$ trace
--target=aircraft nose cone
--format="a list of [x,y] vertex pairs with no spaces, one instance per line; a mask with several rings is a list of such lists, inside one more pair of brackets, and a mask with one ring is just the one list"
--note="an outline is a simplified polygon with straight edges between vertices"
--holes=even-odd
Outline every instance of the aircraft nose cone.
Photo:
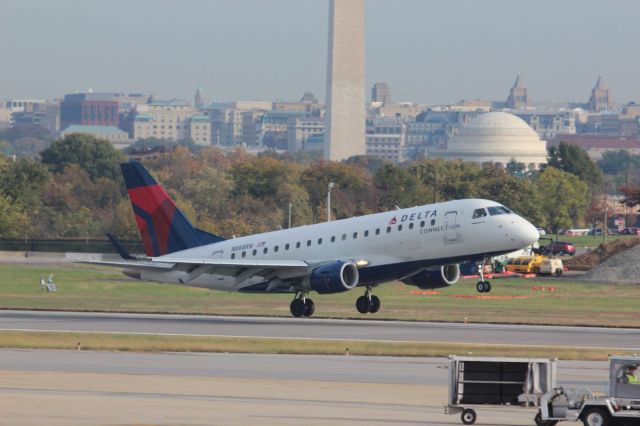
[[530,245],[537,241],[540,237],[539,231],[532,224],[527,221],[523,219],[522,223],[518,232],[521,239],[525,245]]

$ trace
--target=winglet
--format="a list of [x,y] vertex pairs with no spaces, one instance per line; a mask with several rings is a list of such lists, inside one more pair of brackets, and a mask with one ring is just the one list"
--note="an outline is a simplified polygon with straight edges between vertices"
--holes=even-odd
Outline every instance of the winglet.
[[106,235],[118,253],[123,259],[128,260],[136,260],[136,258],[130,255],[118,239],[113,235],[109,233],[106,234]]

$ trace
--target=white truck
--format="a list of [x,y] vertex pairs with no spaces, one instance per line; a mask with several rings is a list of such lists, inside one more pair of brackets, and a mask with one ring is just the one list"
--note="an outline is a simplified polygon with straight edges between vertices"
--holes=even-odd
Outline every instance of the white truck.
[[562,421],[580,421],[586,426],[608,426],[616,424],[640,425],[640,384],[630,384],[627,377],[632,367],[640,367],[640,357],[634,356],[610,356],[609,383],[607,394],[602,396],[596,396],[588,389],[575,389],[556,387],[543,395],[539,410],[534,419],[537,426],[553,426]]

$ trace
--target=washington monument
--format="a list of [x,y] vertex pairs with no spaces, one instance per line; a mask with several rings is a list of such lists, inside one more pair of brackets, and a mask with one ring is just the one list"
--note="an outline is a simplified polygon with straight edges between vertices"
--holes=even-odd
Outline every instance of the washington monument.
[[324,158],[337,161],[353,156],[366,154],[365,135],[365,77],[364,38],[364,0],[330,0],[328,53],[326,129],[324,143]]

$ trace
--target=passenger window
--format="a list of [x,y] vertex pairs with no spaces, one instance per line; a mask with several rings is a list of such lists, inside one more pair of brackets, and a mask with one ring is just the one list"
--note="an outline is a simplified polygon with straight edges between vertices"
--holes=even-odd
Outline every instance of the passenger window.
[[345,241],[347,237],[346,234],[343,234],[342,236],[342,240]]
[[403,227],[402,225],[398,225],[398,231],[402,231]]
[[263,254],[267,254],[268,253],[268,249],[266,246],[263,250]]
[[308,240],[307,242],[307,246],[310,247],[312,242],[310,241],[312,240]]
[[423,228],[424,228],[425,224],[425,221],[421,221],[420,223],[420,227]]
[[231,259],[235,259],[236,255],[237,254],[233,253],[231,255]]
[[413,229],[414,228],[414,224],[412,221],[409,225],[409,229]]
[[481,218],[487,216],[487,214],[484,208],[482,208],[474,210],[473,214],[472,219],[476,219]]
[[274,252],[278,252],[279,248],[280,247],[276,245],[274,248]]
[[243,251],[241,255],[242,258],[245,258],[246,256],[246,251]]
[[298,242],[296,244],[296,248],[300,248],[301,244],[302,243]]
[[285,246],[285,250],[288,251],[290,247],[290,245],[288,242]]
[[318,245],[321,245],[323,241],[322,237],[321,239],[320,237],[318,240]]
[[335,242],[336,237],[334,235],[333,237],[332,235],[331,240],[332,243]]
[[380,230],[378,227],[375,232],[376,235],[379,235],[380,234]]
[[430,224],[432,226],[434,226],[436,222],[436,221],[435,219],[431,219]]
[[357,239],[358,238],[358,234],[359,233],[355,232],[353,234],[353,239]]
[[252,252],[252,254],[254,257],[255,255],[256,257],[257,251],[255,248]]
[[391,232],[391,227],[389,227],[391,226],[387,227],[386,232],[389,233]]
[[370,231],[366,230],[364,232],[364,237],[368,237],[369,236],[369,232]]

